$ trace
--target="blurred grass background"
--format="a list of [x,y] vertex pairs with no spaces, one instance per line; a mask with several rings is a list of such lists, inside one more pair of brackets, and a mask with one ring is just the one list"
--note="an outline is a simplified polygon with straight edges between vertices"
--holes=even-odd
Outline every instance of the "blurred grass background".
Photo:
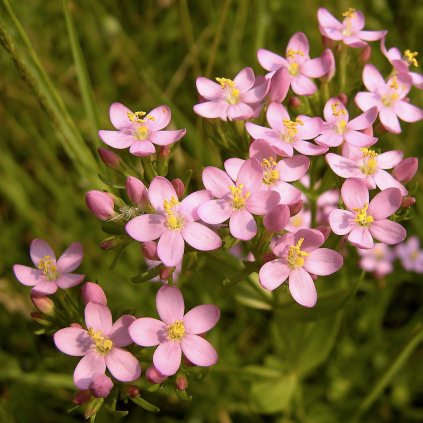
[[[318,7],[325,6],[336,16],[352,6],[366,14],[366,29],[388,29],[387,46],[422,51],[423,2],[409,0],[337,1],[227,0],[59,1],[28,0],[24,2],[2,0],[0,8],[1,41],[0,68],[0,136],[2,151],[0,155],[0,214],[2,259],[0,263],[0,422],[42,422],[75,421],[76,417],[67,414],[72,384],[70,377],[53,376],[60,367],[49,340],[35,337],[29,318],[28,290],[16,282],[11,271],[13,263],[29,264],[28,245],[34,237],[46,239],[59,253],[76,239],[83,243],[86,255],[82,268],[88,279],[100,280],[117,307],[139,307],[145,300],[133,305],[134,289],[129,280],[141,265],[137,246],[131,246],[113,271],[108,270],[113,254],[99,250],[98,244],[103,237],[98,223],[85,208],[84,192],[104,187],[97,174],[111,175],[97,157],[96,149],[103,145],[96,135],[99,128],[109,128],[108,107],[118,100],[134,110],[150,110],[158,104],[171,106],[175,128],[188,128],[180,147],[186,155],[176,154],[172,177],[177,177],[186,168],[195,168],[198,177],[202,166],[216,162],[215,150],[206,142],[200,119],[193,114],[192,107],[198,100],[194,81],[198,75],[232,77],[245,66],[251,66],[259,75],[264,73],[256,60],[256,50],[261,47],[283,54],[288,40],[294,32],[304,31],[310,40],[312,57],[318,56],[322,50],[316,15]],[[394,332],[398,321],[421,317],[422,290],[415,276],[407,275],[384,298],[385,303],[373,306],[376,295],[359,302],[355,311],[358,322],[351,322],[351,332],[358,331],[359,347],[348,337],[339,348],[336,365],[326,368],[323,380],[312,380],[315,398],[324,398],[329,405],[312,403],[317,410],[310,422],[331,421],[324,408],[343,410],[353,384],[359,397],[370,382],[367,377],[358,387],[338,372],[350,372],[348,354],[364,352],[356,373],[365,375],[369,359],[376,359],[376,371],[384,368],[395,349],[389,338],[402,339],[405,332]],[[233,391],[239,390],[237,399],[227,399],[213,412],[202,413],[219,397],[218,385],[226,382],[215,379],[214,391],[194,399],[192,405],[170,406],[169,417],[162,417],[163,421],[205,421],[203,415],[210,421],[231,422],[231,412],[238,416],[235,421],[267,421],[257,415],[235,380],[231,382]],[[416,373],[415,364],[421,358],[422,350],[403,370],[398,379],[399,392],[386,392],[373,421],[422,421],[422,372]],[[402,124],[404,131],[399,137],[383,136],[387,143],[421,159],[423,125],[419,124]],[[367,339],[372,322],[360,320],[360,312],[381,306],[381,315],[374,317],[383,336]],[[409,231],[422,237],[423,196],[420,189],[417,194],[416,218],[408,224]],[[392,329],[384,327],[383,319],[389,318],[387,308],[396,296],[404,316],[392,320]],[[373,61],[385,75],[391,70],[374,43]],[[403,420],[396,420],[403,403],[411,409]],[[320,391],[325,383],[337,385],[323,395]],[[421,105],[422,96],[414,91],[413,102]],[[137,410],[128,421],[135,421],[143,413]],[[154,291],[142,286],[140,296]],[[66,356],[59,362],[71,370]],[[144,416],[145,421],[153,421],[154,417]],[[199,297],[206,295],[196,288]],[[417,178],[423,183],[421,172]]]

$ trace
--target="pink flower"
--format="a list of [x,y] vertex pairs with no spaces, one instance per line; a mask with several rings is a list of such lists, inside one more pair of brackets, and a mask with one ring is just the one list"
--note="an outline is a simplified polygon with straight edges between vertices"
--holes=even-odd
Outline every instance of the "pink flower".
[[219,118],[225,120],[243,120],[251,118],[255,111],[256,103],[259,103],[266,95],[268,88],[268,81],[264,79],[257,84],[253,70],[248,67],[240,71],[233,80],[225,78],[216,78],[217,83],[204,77],[197,78],[196,83],[197,89],[199,93],[206,101],[194,106],[194,111],[199,115],[206,118]]
[[73,356],[82,356],[74,372],[74,382],[79,389],[88,389],[95,374],[104,374],[107,367],[112,375],[118,380],[125,382],[136,380],[141,375],[141,369],[138,361],[131,353],[121,348],[133,343],[127,330],[130,324],[135,321],[135,317],[128,315],[122,315],[113,325],[111,312],[107,306],[99,303],[89,302],[85,308],[85,321],[87,329],[75,327],[68,327],[60,330],[54,334],[54,341],[58,349],[64,353]]
[[336,209],[340,198],[340,189],[331,189],[320,194],[317,200],[317,212],[316,219],[319,224],[324,225],[328,224],[328,217],[330,213],[333,209]]
[[405,98],[410,89],[409,80],[399,75],[393,75],[386,83],[378,70],[372,64],[367,64],[363,70],[363,83],[370,92],[360,92],[356,94],[355,101],[358,107],[364,111],[376,106],[379,111],[379,117],[382,124],[389,132],[396,133],[400,133],[401,129],[398,118],[406,122],[415,122],[423,119],[423,110],[407,102]]
[[236,183],[226,172],[214,167],[206,167],[202,175],[204,186],[211,191],[216,200],[207,201],[199,207],[198,214],[203,221],[210,224],[219,224],[224,222],[229,218],[229,226],[231,234],[236,238],[242,240],[250,240],[257,234],[257,225],[253,215],[263,215],[270,211],[275,205],[279,203],[280,197],[278,193],[274,191],[262,191],[263,172],[259,161],[251,157],[242,165],[236,178]]
[[181,139],[186,133],[186,129],[166,131],[161,130],[169,125],[171,117],[171,112],[169,107],[164,105],[159,106],[148,113],[138,111],[133,112],[121,103],[113,103],[110,108],[110,120],[117,131],[99,130],[99,136],[103,142],[112,147],[119,149],[129,148],[130,153],[136,156],[148,156],[156,152],[154,144],[162,146],[167,146]]
[[101,191],[95,190],[91,190],[85,194],[85,200],[87,208],[89,209],[94,216],[103,221],[109,220],[115,215],[114,206],[114,199],[109,193]]
[[201,223],[196,222],[199,218],[197,211],[198,206],[212,198],[211,193],[206,190],[197,191],[189,195],[180,203],[173,185],[166,178],[159,176],[154,178],[150,185],[149,192],[149,200],[156,212],[151,214],[146,214],[136,217],[127,223],[126,230],[131,237],[140,242],[146,242],[158,239],[157,252],[159,259],[167,266],[174,266],[181,262],[184,252],[185,242],[197,250],[206,251],[217,249],[221,246],[221,240],[216,233]]
[[344,18],[341,24],[326,8],[319,8],[318,13],[319,28],[322,35],[330,39],[338,41],[342,41],[347,45],[354,48],[361,48],[367,46],[367,41],[375,41],[384,38],[387,33],[387,30],[375,31],[363,31],[362,29],[365,24],[364,14],[352,8],[343,13]]
[[300,229],[307,229],[311,227],[311,212],[308,210],[303,209],[293,216],[290,217],[288,224],[287,224],[285,229],[289,232],[295,233]]
[[360,267],[364,270],[368,272],[374,272],[377,277],[382,277],[389,274],[393,271],[393,265],[392,263],[395,257],[394,253],[390,247],[383,243],[375,243],[373,248],[369,249],[358,249],[358,252],[361,257],[360,262]]
[[30,249],[30,256],[36,268],[32,268],[22,265],[17,264],[13,266],[14,273],[19,282],[25,285],[33,287],[32,292],[39,294],[47,295],[54,294],[58,288],[67,289],[75,286],[82,282],[84,275],[71,273],[80,265],[83,257],[83,250],[80,243],[72,243],[64,252],[57,261],[54,252],[46,242],[40,239],[34,239],[31,244]]
[[318,248],[324,243],[324,236],[319,230],[306,229],[302,229],[293,234],[286,234],[277,241],[273,248],[273,252],[278,258],[268,262],[262,266],[259,273],[259,277],[261,285],[268,290],[272,291],[281,285],[287,279],[289,279],[289,289],[292,296],[296,302],[306,307],[312,307],[316,304],[317,298],[317,294],[314,282],[311,274],[321,276],[329,275],[337,271],[343,265],[343,259],[340,254],[330,249],[324,248]]
[[336,147],[342,144],[344,140],[351,145],[359,147],[367,147],[377,142],[377,138],[371,137],[359,131],[364,130],[372,126],[378,115],[378,108],[374,107],[350,121],[348,112],[346,108],[338,98],[331,98],[326,104],[324,108],[324,115],[326,122],[324,122],[321,130],[321,134],[316,138],[316,143],[330,147]]
[[414,271],[418,273],[423,273],[423,251],[420,247],[419,239],[415,236],[411,236],[407,241],[396,246],[396,251],[397,255],[400,260],[402,265],[406,271]]
[[286,58],[280,56],[266,49],[259,49],[257,54],[260,65],[265,69],[271,72],[271,75],[280,69],[286,69],[290,78],[291,87],[294,92],[299,95],[311,95],[318,89],[310,78],[320,78],[329,72],[331,63],[330,58],[325,55],[320,58],[310,59],[309,52],[309,43],[305,34],[301,32],[297,32],[291,38],[288,43],[286,51]]
[[392,174],[393,177],[400,182],[405,184],[406,183],[413,179],[418,169],[418,159],[415,157],[410,157],[400,161],[394,168]]
[[386,244],[396,244],[405,239],[406,233],[405,229],[398,223],[387,219],[387,217],[395,213],[401,205],[402,197],[400,190],[396,188],[388,188],[380,192],[369,202],[369,192],[365,182],[359,179],[352,178],[346,180],[341,189],[341,195],[344,203],[348,210],[335,209],[329,215],[329,223],[334,233],[338,235],[344,235],[349,234],[348,239],[350,243],[360,248],[368,249],[374,247],[373,237]]
[[379,154],[372,150],[367,148],[357,148],[345,146],[343,150],[343,156],[332,153],[326,154],[326,161],[335,173],[343,178],[356,178],[361,179],[366,182],[368,188],[373,189],[377,187],[381,190],[392,187],[400,189],[402,195],[406,195],[407,191],[404,186],[389,174],[385,169],[390,169],[397,165],[401,161],[403,156],[402,152],[398,150],[394,150]]
[[262,139],[267,141],[272,147],[277,154],[290,157],[294,155],[294,149],[302,154],[309,155],[317,155],[325,153],[328,149],[328,147],[313,144],[304,140],[313,139],[319,135],[321,131],[322,120],[318,117],[312,118],[302,115],[298,116],[295,120],[290,120],[290,116],[283,105],[275,103],[271,103],[268,108],[266,115],[270,128],[260,126],[248,121],[245,126],[247,131],[255,140]]
[[159,345],[153,356],[153,364],[160,374],[166,376],[174,375],[180,367],[182,352],[191,363],[198,366],[210,366],[216,364],[218,356],[215,350],[211,344],[199,335],[205,333],[214,327],[219,320],[220,312],[217,306],[209,304],[199,305],[184,315],[184,299],[179,289],[175,287],[162,286],[157,293],[156,304],[157,310],[161,320],[150,318],[138,318],[129,328],[129,333],[135,343],[146,347]]

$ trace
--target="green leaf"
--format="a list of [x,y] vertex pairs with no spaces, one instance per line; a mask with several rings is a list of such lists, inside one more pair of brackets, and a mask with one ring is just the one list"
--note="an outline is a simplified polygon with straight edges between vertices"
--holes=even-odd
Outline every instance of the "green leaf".
[[159,408],[152,404],[147,401],[139,396],[135,397],[130,397],[131,402],[132,401],[139,406],[151,412],[157,413],[161,410]]

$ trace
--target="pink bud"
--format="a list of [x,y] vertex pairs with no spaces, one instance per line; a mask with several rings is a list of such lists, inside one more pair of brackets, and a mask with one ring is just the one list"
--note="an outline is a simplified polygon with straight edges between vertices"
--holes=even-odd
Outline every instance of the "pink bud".
[[109,377],[104,374],[94,374],[90,383],[89,388],[93,395],[98,398],[106,398],[109,394],[113,387],[113,382]]
[[290,211],[288,206],[284,205],[277,205],[268,213],[264,216],[263,223],[267,231],[272,232],[278,232],[284,229],[288,223],[290,216]]
[[126,394],[130,397],[136,397],[140,395],[140,392],[139,388],[135,385],[127,385],[125,389]]
[[371,46],[369,45],[368,45],[362,49],[360,55],[359,54],[359,59],[362,64],[365,64],[369,62],[371,56],[372,50]]
[[107,220],[114,216],[114,201],[111,195],[105,192],[100,191],[96,190],[92,190],[87,192],[85,196],[85,201],[88,208],[97,218],[103,221]]
[[172,275],[175,269],[175,267],[165,267],[160,271],[159,275],[160,279],[164,280],[165,281],[169,279]]
[[346,106],[348,102],[348,98],[346,94],[344,93],[339,93],[337,97],[341,102],[344,106]]
[[296,202],[288,205],[290,212],[291,217],[296,215],[302,210],[303,206],[303,201],[301,200],[299,200]]
[[184,183],[183,183],[181,179],[177,178],[178,179],[173,179],[171,182],[175,190],[178,197],[182,197],[184,195],[185,189]]
[[34,305],[37,309],[40,312],[49,316],[53,316],[54,314],[54,307],[55,307],[54,303],[51,299],[46,296],[40,294],[32,293],[31,294],[31,300]]
[[110,150],[102,147],[98,148],[98,153],[103,162],[109,167],[113,169],[117,169],[120,165],[121,159],[117,154]]
[[100,242],[100,248],[102,248],[104,250],[109,250],[115,248],[120,245],[120,244],[118,240],[115,236],[112,236],[105,239]]
[[289,106],[294,109],[300,107],[302,103],[299,97],[294,96],[289,99]]
[[88,390],[81,390],[76,393],[73,399],[73,403],[77,405],[82,405],[89,401],[91,399],[92,395],[90,391]]
[[363,133],[369,136],[373,137],[374,132],[373,130],[373,126],[369,126],[369,127],[362,130]]
[[77,329],[82,329],[82,325],[78,323],[70,323],[70,327],[79,328]]
[[403,184],[409,182],[415,175],[417,171],[418,167],[418,159],[415,157],[411,157],[404,159],[394,167],[392,174],[393,177]]
[[166,380],[167,378],[168,377],[162,374],[153,366],[152,366],[147,369],[146,374],[146,378],[150,383],[155,384],[160,384]]
[[188,381],[185,375],[181,374],[178,374],[176,377],[176,386],[179,391],[183,391],[187,389],[188,385]]
[[126,191],[129,198],[131,202],[139,207],[143,207],[148,201],[148,192],[144,184],[140,180],[133,176],[129,176],[126,180]]
[[408,196],[403,197],[401,207],[402,208],[408,208],[415,204],[416,203],[416,199],[414,197]]
[[146,259],[154,261],[158,261],[159,259],[158,255],[157,254],[157,243],[153,241],[149,241],[141,244],[141,251],[143,255]]
[[324,239],[327,240],[331,232],[331,230],[330,226],[326,225],[316,227],[317,231],[318,230],[324,235]]
[[82,290],[82,295],[85,306],[89,302],[96,302],[105,305],[107,304],[107,299],[105,294],[103,290],[98,284],[91,282],[87,282],[83,285]]

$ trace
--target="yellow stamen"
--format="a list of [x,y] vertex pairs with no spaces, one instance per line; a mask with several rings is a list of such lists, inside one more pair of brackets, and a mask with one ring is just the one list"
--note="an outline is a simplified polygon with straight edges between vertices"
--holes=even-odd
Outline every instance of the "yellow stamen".
[[169,228],[172,229],[179,229],[181,228],[183,223],[181,217],[176,214],[175,215],[174,207],[178,206],[180,204],[177,198],[173,197],[172,196],[170,200],[164,200],[163,207],[167,216],[167,223]]
[[332,111],[333,116],[338,117],[341,115],[346,115],[346,111],[344,109],[340,109],[338,110],[340,103],[336,102],[331,105]]
[[226,89],[228,91],[227,102],[230,104],[237,104],[239,101],[240,92],[239,89],[235,88],[235,82],[230,79],[226,78],[222,78],[216,77],[216,81],[221,85],[222,89]]
[[288,71],[291,76],[296,76],[298,74],[299,70],[299,64],[295,62],[291,62],[289,65]]
[[418,52],[412,52],[412,51],[407,49],[404,53],[404,60],[410,65],[414,65],[412,66],[418,67],[418,62],[416,58],[416,57],[418,54]]
[[279,171],[275,169],[277,163],[273,157],[269,157],[269,159],[263,159],[261,164],[263,168],[264,171],[263,176],[263,183],[267,185],[271,185],[275,182],[279,180],[280,176],[280,175]]
[[343,36],[351,36],[352,32],[352,19],[355,18],[356,14],[356,10],[354,8],[350,8],[341,15],[345,17],[345,26],[342,32]]
[[368,204],[366,203],[364,207],[360,209],[356,208],[352,209],[356,212],[355,222],[360,224],[360,225],[364,227],[368,227],[374,220],[372,216],[367,214]]
[[337,131],[339,134],[343,134],[347,125],[347,121],[343,119],[339,120],[336,125],[337,127]]
[[349,19],[353,18],[355,15],[356,9],[352,8],[349,8],[348,10],[342,13],[342,16]]
[[293,121],[292,121],[288,119],[283,119],[283,123],[284,125],[287,129],[287,133],[285,137],[285,141],[290,143],[294,141],[295,135],[297,134],[298,130],[297,126],[299,125],[303,126],[304,122],[298,118],[295,119],[297,120]]
[[288,257],[287,256],[288,265],[291,270],[293,270],[298,267],[303,267],[304,265],[304,257],[306,257],[310,254],[306,252],[301,250],[301,246],[304,241],[304,238],[300,238],[297,243],[297,244],[293,246],[289,246]]
[[297,50],[289,49],[286,54],[287,58],[295,58],[296,55],[304,56],[304,54],[301,50]]
[[59,277],[57,267],[54,263],[54,261],[52,257],[47,255],[47,256],[42,257],[39,261],[37,266],[39,270],[42,270],[43,274],[49,281],[55,280]]
[[179,320],[177,320],[168,326],[168,332],[167,339],[171,341],[181,341],[185,334],[185,328],[183,322]]
[[148,135],[148,128],[142,124],[135,129],[135,136],[138,140],[142,141],[146,139]]
[[88,330],[89,337],[90,336],[95,344],[96,349],[98,353],[105,354],[109,353],[113,346],[113,342],[109,339],[105,337],[101,331],[95,331],[91,326]]
[[240,184],[238,187],[234,186],[229,186],[229,188],[232,194],[232,207],[237,210],[238,210],[242,209],[245,205],[246,201],[247,201],[251,194],[248,190],[245,194],[243,192],[244,184]]
[[389,85],[390,87],[396,90],[399,88],[397,77],[398,76],[394,75],[391,80],[390,84]]
[[377,159],[378,153],[374,152],[374,151],[367,148],[362,148],[359,150],[363,153],[362,157],[363,159],[361,167],[360,165],[360,170],[366,175],[372,175],[376,172],[378,165]]

